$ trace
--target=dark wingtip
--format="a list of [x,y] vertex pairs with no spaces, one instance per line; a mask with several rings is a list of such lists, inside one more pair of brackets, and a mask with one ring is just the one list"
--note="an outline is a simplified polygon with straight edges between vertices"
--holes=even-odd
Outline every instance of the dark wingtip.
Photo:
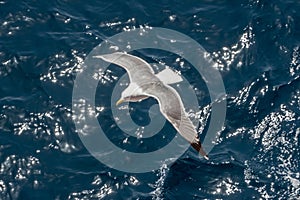
[[206,155],[203,157],[207,160],[209,160],[209,157]]
[[196,142],[191,143],[191,146],[196,150],[207,160],[209,160],[209,158],[207,154],[203,149],[201,145],[201,142],[198,140],[194,141]]

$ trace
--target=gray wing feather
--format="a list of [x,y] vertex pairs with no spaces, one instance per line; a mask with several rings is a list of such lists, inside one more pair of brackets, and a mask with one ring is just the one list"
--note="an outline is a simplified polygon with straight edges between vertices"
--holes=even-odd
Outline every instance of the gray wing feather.
[[180,97],[176,91],[176,90],[169,86],[165,85],[161,83],[156,83],[155,86],[155,90],[150,88],[151,89],[145,89],[145,93],[155,98],[159,101],[160,109],[160,110],[165,117],[170,121],[176,130],[187,140],[191,143],[197,138],[197,133],[191,121],[187,116],[181,100]]
[[145,61],[138,57],[128,54],[120,52],[115,52],[115,53],[96,56],[93,57],[98,58],[100,58],[106,61],[120,66],[126,70],[128,74],[131,81],[136,83],[139,85],[143,85],[152,82],[160,81],[159,80],[154,74],[154,72],[151,66]]
[[184,138],[206,159],[209,159],[206,153],[203,149],[196,130],[192,122],[186,114],[185,109],[182,102],[180,97],[174,88],[167,85],[165,85],[161,82],[156,82],[154,90],[153,87],[148,87],[145,91],[148,95],[153,97],[157,99],[159,103],[161,112],[165,117]]

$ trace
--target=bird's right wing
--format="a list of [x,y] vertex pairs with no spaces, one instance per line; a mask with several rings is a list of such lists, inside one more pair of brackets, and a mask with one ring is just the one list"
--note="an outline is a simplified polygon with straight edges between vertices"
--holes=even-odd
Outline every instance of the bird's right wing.
[[146,93],[150,96],[154,97],[158,100],[161,112],[166,118],[174,127],[179,133],[183,137],[191,144],[193,148],[197,150],[204,158],[209,159],[206,153],[203,149],[196,130],[192,122],[186,114],[183,104],[179,95],[174,88],[170,87],[172,86],[165,85],[160,82],[155,85],[155,90],[150,88]]

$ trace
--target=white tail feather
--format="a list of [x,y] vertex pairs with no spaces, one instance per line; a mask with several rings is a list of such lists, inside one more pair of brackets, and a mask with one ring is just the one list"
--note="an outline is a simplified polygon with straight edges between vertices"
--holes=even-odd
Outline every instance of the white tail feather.
[[167,68],[165,69],[157,74],[156,73],[156,77],[160,79],[164,84],[172,84],[180,82],[183,80],[180,75],[177,74],[169,68]]

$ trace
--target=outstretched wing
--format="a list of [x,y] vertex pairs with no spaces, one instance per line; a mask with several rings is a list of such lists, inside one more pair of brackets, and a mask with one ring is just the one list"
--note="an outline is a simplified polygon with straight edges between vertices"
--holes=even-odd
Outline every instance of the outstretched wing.
[[184,107],[179,95],[176,90],[160,81],[160,79],[154,75],[153,69],[151,67],[147,62],[137,57],[132,55],[119,52],[116,53],[94,56],[96,58],[100,58],[108,62],[113,63],[122,67],[126,70],[129,76],[131,82],[133,82],[138,85],[142,89],[141,94],[153,97],[158,100],[160,106],[160,110],[165,117],[184,138],[205,158],[208,159],[207,155],[201,146],[200,140],[198,139],[198,135],[190,119],[186,115]]
[[161,112],[166,118],[174,127],[192,146],[195,149],[205,158],[208,159],[208,157],[206,153],[203,149],[197,133],[193,124],[186,114],[183,104],[178,94],[175,89],[160,82],[155,84],[155,86],[145,89],[145,93],[157,99],[159,103]]
[[120,66],[126,70],[129,76],[131,82],[134,82],[139,85],[143,85],[152,82],[160,81],[159,80],[154,74],[154,72],[152,68],[147,62],[140,58],[132,55],[120,52],[114,52],[116,53],[102,55],[94,56],[96,58],[100,58],[107,62],[109,62],[117,65]]

